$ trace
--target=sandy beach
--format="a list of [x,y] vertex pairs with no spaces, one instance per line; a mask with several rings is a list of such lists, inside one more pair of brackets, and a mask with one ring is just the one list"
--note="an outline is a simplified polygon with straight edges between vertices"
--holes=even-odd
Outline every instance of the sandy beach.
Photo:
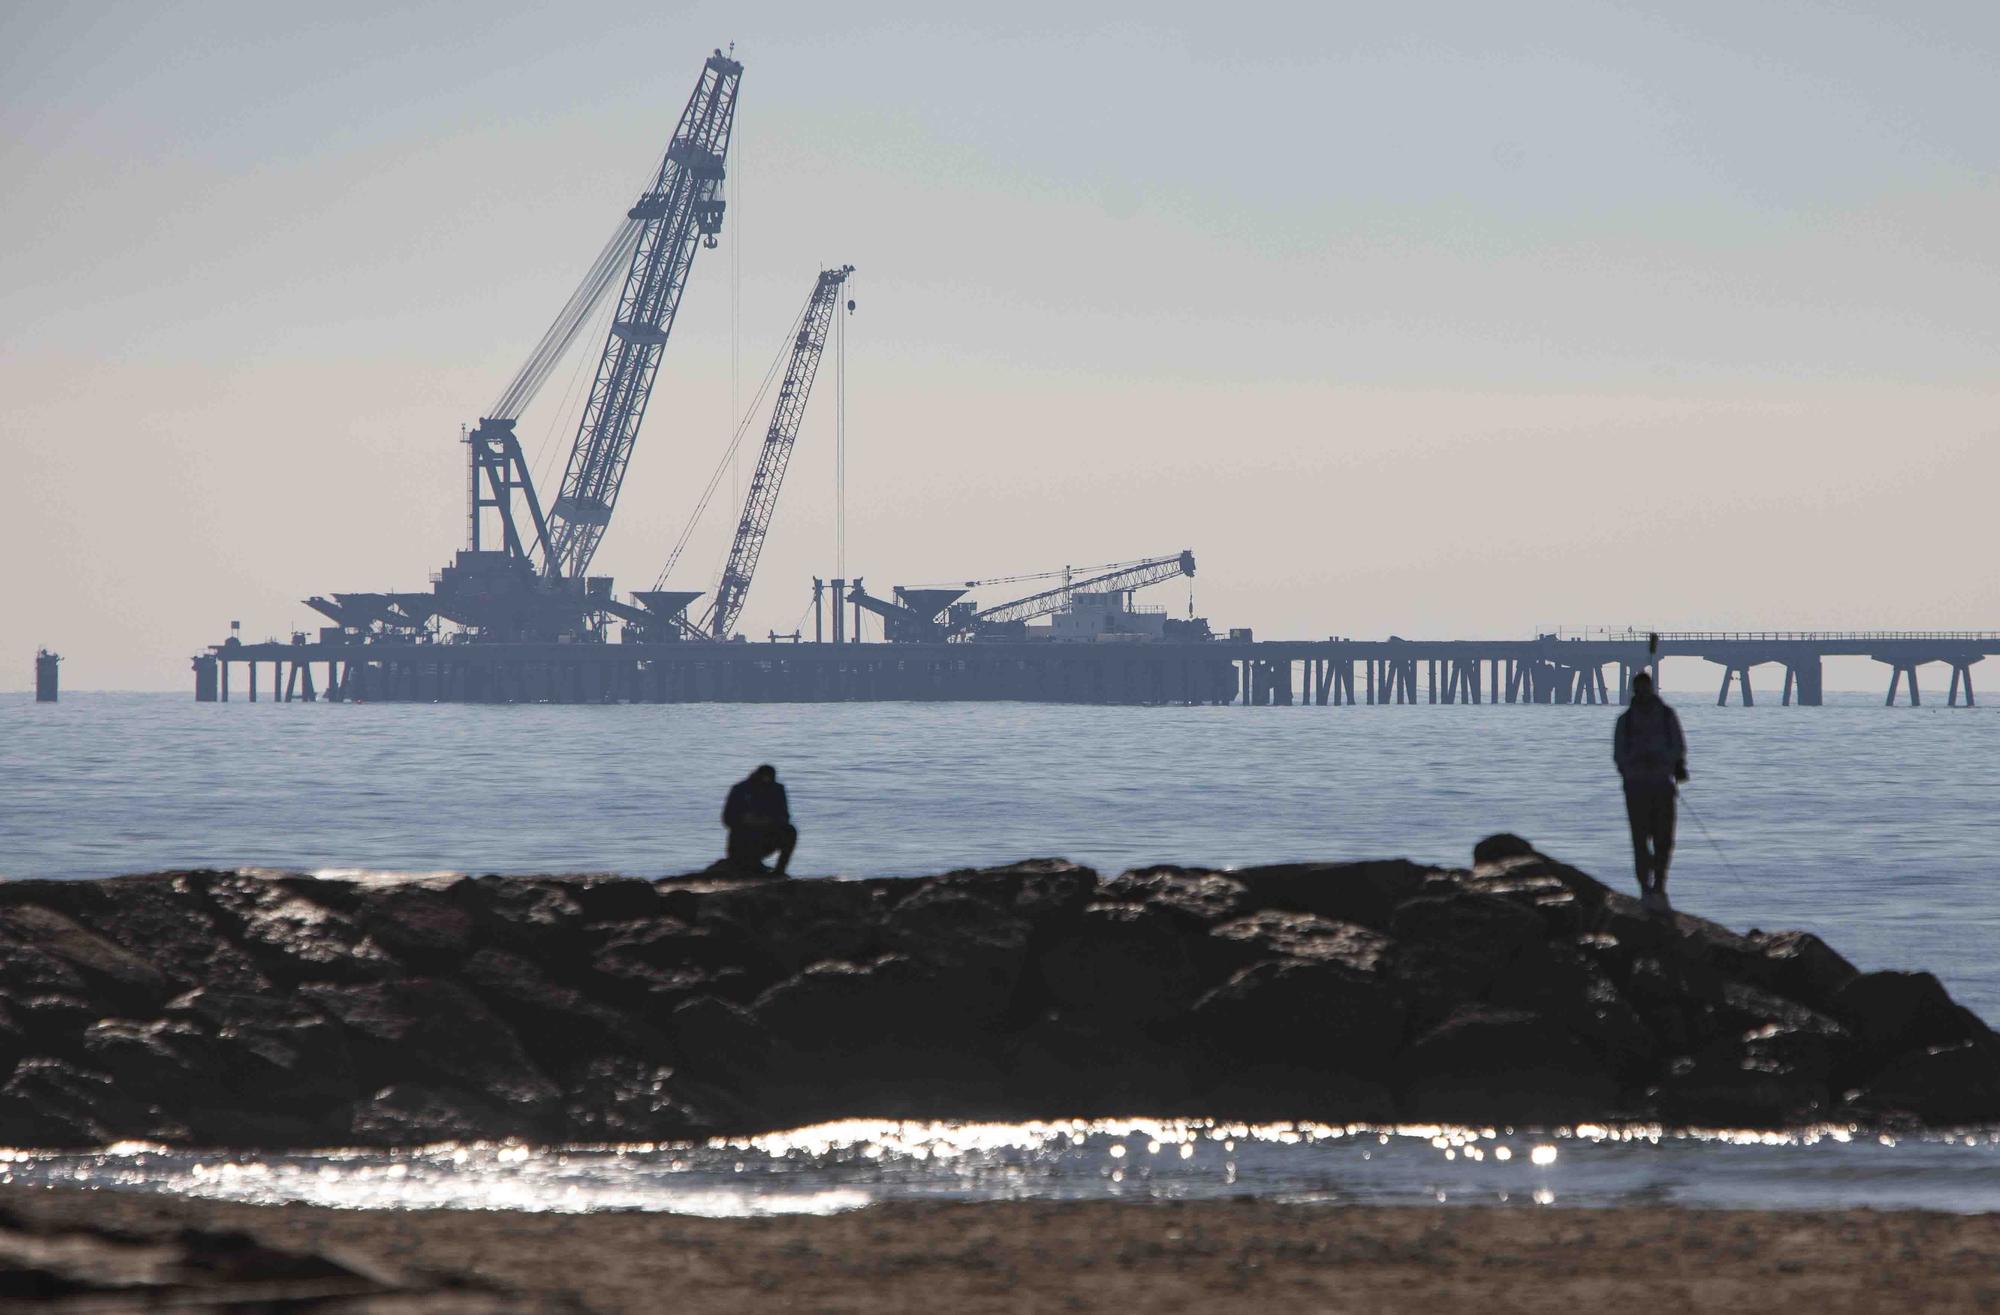
[[547,1308],[606,1312],[931,1311],[1390,1311],[1573,1312],[1581,1310],[1814,1312],[2000,1309],[2000,1218],[1915,1212],[1784,1213],[1634,1208],[1353,1208],[1260,1202],[892,1204],[831,1216],[720,1220],[653,1214],[572,1215],[442,1211],[382,1212],[255,1206],[139,1194],[0,1188],[0,1208],[36,1224],[150,1233],[188,1227],[247,1232],[268,1246],[321,1253],[393,1279],[456,1275]]

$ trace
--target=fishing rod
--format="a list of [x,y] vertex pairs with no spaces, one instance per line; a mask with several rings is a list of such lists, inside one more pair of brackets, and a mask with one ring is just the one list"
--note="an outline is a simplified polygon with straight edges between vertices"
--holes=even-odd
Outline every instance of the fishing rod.
[[[1675,793],[1678,803],[1685,807],[1731,877],[1741,885],[1742,879],[1699,812],[1688,798],[1685,788],[1685,782],[1675,782]],[[1656,631],[1648,634],[1649,665],[1658,668],[1660,637]]]
[[1685,782],[1676,785],[1676,798],[1694,820],[1726,869],[1734,880],[1741,886],[1742,879],[1706,824],[1698,810],[1693,807],[1684,788]]

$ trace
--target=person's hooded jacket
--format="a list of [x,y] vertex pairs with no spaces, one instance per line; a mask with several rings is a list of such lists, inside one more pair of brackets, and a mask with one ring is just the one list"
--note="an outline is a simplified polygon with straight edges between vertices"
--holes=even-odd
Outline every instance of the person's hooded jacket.
[[1656,693],[1634,697],[1630,706],[1617,720],[1614,736],[1614,760],[1626,786],[1648,786],[1671,785],[1676,779],[1685,779],[1686,742],[1677,715]]

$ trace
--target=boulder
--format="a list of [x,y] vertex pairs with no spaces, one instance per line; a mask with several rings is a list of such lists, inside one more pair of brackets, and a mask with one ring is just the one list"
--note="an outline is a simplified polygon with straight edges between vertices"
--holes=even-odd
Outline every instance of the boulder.
[[1980,1041],[1961,1041],[1907,1051],[1869,1079],[1864,1087],[1850,1094],[1848,1111],[1863,1118],[1897,1123],[1908,1122],[1910,1111],[1922,1110],[1926,1122],[1965,1125],[1991,1123],[1994,1109],[2000,1106],[2000,1046]]
[[1885,1058],[1914,1050],[1969,1041],[1989,1042],[1993,1035],[1983,1022],[1950,999],[1939,980],[1930,973],[1883,971],[1857,975],[1835,992],[1830,1003],[1831,1012],[1852,1030],[1871,1057]]
[[1616,1109],[1618,1085],[1579,1038],[1547,1018],[1524,1010],[1466,1008],[1415,1041],[1400,1058],[1397,1070],[1401,1109],[1409,1119],[1466,1123],[1557,1123],[1604,1116]]
[[1353,863],[1305,863],[1248,867],[1230,875],[1245,888],[1256,907],[1297,911],[1386,931],[1398,905],[1420,893],[1433,878],[1442,874],[1403,859]]
[[1075,923],[1043,949],[1038,961],[1038,995],[1047,1007],[1072,1018],[1143,1027],[1182,1016],[1200,992],[1191,932],[1178,912],[1145,904],[1100,901],[1084,908]]

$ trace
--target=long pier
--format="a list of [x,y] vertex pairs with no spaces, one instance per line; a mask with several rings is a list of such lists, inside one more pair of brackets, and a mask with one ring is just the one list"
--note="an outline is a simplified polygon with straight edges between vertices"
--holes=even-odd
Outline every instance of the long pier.
[[1975,706],[1973,666],[2000,652],[2000,631],[1953,632],[1666,632],[1654,652],[1639,634],[1547,635],[1528,640],[1316,640],[1099,643],[1019,642],[925,643],[484,643],[383,641],[224,643],[194,657],[195,695],[199,701],[259,700],[261,670],[269,668],[264,697],[278,701],[645,703],[1002,700],[1110,704],[1369,705],[1524,703],[1550,705],[1624,703],[1634,674],[1671,658],[1697,658],[1720,669],[1719,703],[1754,704],[1752,671],[1772,665],[1782,669],[1781,704],[1818,707],[1823,701],[1822,664],[1827,657],[1866,657],[1889,668],[1886,703],[1920,705],[1919,669],[1940,664],[1949,670],[1948,706]]

